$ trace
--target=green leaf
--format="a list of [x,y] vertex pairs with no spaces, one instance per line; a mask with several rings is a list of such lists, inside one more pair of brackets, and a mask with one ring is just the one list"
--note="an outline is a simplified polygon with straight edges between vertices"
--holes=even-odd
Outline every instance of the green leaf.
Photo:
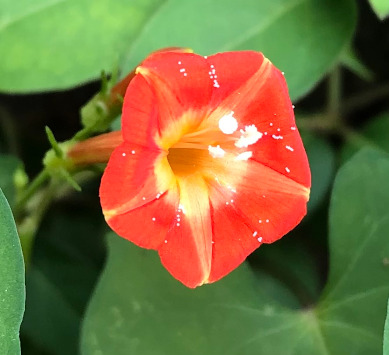
[[370,0],[370,3],[373,9],[380,18],[383,19],[388,16],[389,16],[389,2],[386,0]]
[[10,155],[6,155],[0,154],[0,187],[3,191],[4,194],[12,207],[13,203],[14,204],[16,192],[15,189],[15,175],[19,169],[22,165],[20,161],[17,158]]
[[206,54],[229,50],[248,49],[261,51],[285,72],[293,99],[302,96],[321,78],[338,59],[344,47],[349,44],[355,26],[356,12],[354,0],[332,0],[321,2],[314,0],[240,0],[134,0],[130,1],[86,0],[42,0],[38,2],[26,0],[15,2],[0,0],[1,13],[0,18],[0,51],[2,57],[0,90],[18,92],[63,89],[98,77],[102,69],[110,71],[118,60],[123,59],[123,76],[153,50],[167,46],[192,47],[197,53]]
[[113,235],[109,236],[110,253],[107,265],[89,306],[84,323],[81,347],[83,355],[159,354],[201,354],[224,355],[311,354],[326,355],[330,354],[377,355],[382,353],[382,334],[389,288],[389,245],[387,241],[389,190],[383,188],[389,179],[389,158],[387,154],[367,150],[358,154],[340,170],[336,178],[332,196],[330,215],[330,271],[327,285],[319,303],[313,308],[299,310],[289,309],[278,302],[263,289],[262,280],[254,275],[246,263],[219,282],[192,290],[186,288],[168,274],[161,265],[156,253],[138,248],[125,240]]
[[383,355],[389,355],[389,300],[388,302],[388,306],[387,315],[385,323],[384,334],[384,342],[383,351]]
[[25,296],[24,273],[24,265],[20,243],[11,211],[7,201],[0,188],[0,354],[9,355],[15,355],[20,354],[19,330],[24,311]]

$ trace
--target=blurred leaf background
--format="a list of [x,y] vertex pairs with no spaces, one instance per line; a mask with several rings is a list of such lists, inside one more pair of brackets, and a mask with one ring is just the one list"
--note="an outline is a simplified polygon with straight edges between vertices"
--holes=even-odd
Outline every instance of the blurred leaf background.
[[[389,6],[387,0],[260,0],[133,0],[129,1],[87,0],[22,0],[15,2],[0,0],[0,186],[12,208],[18,189],[25,179],[24,169],[31,178],[42,169],[42,157],[49,146],[43,129],[48,124],[58,140],[66,140],[80,129],[79,109],[100,89],[100,71],[111,72],[117,68],[123,77],[152,50],[168,46],[192,47],[199,54],[207,55],[220,51],[248,49],[261,51],[285,73],[300,129],[312,168],[312,192],[307,215],[302,224],[277,243],[259,248],[243,266],[218,283],[193,291],[185,289],[162,269],[154,253],[138,249],[108,231],[100,211],[98,197],[99,176],[84,184],[82,193],[65,194],[53,204],[43,219],[35,241],[31,263],[26,274],[26,310],[21,330],[22,353],[27,355],[194,354],[208,355],[257,354],[381,354],[389,288],[388,216],[389,212],[389,22]],[[19,288],[15,293],[20,316],[23,295]],[[0,245],[5,245],[6,234],[1,232]],[[12,267],[1,263],[0,273]],[[21,353],[15,348],[9,355]],[[16,277],[22,276],[20,265]]]

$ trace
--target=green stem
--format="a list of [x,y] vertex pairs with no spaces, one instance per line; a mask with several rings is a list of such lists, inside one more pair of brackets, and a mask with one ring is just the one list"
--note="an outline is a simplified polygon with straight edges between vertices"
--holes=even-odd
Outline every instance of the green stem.
[[336,66],[329,76],[328,89],[328,96],[327,109],[328,117],[336,126],[336,122],[340,119],[341,115],[341,70],[339,66]]
[[30,199],[38,190],[41,186],[44,183],[48,180],[50,176],[49,172],[45,169],[40,172],[22,193],[18,200],[18,201],[14,209],[14,211],[15,215],[16,215],[21,212],[24,208],[26,204]]

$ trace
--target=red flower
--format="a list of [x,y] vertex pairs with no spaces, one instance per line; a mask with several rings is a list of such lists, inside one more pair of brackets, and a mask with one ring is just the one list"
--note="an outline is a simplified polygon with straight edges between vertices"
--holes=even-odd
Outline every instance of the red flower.
[[263,243],[273,243],[297,225],[305,214],[310,188],[310,172],[305,151],[295,125],[294,114],[283,75],[260,53],[247,51],[223,53],[205,57],[190,53],[165,52],[152,55],[137,68],[136,75],[129,85],[124,100],[122,122],[123,142],[116,148],[111,156],[101,182],[100,193],[102,209],[108,224],[121,236],[141,247],[158,250],[162,263],[171,274],[188,287],[194,287],[220,279],[242,263],[246,257]]

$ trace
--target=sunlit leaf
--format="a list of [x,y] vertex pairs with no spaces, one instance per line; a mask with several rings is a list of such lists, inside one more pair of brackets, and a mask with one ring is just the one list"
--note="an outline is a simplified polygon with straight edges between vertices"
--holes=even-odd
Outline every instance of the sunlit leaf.
[[352,0],[333,0],[322,2],[314,0],[282,0],[276,1],[236,0],[140,0],[124,1],[61,0],[17,1],[0,0],[0,52],[2,56],[0,90],[21,92],[67,88],[98,77],[101,70],[110,71],[118,62],[122,62],[123,74],[133,69],[135,65],[153,50],[168,46],[192,47],[196,52],[206,55],[221,51],[244,49],[260,50],[285,72],[293,100],[306,93],[329,69],[338,59],[344,47],[349,44],[354,29],[356,16],[355,5]]
[[383,19],[389,15],[389,2],[386,0],[370,0],[370,3],[373,9],[380,18]]

